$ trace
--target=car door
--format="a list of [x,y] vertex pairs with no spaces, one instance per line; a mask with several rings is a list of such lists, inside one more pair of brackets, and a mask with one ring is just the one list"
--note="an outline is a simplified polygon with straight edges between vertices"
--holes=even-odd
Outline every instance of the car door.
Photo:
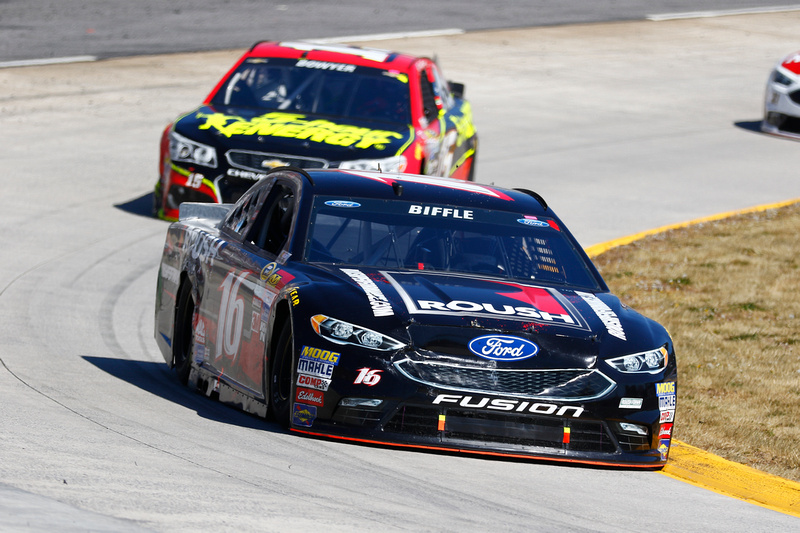
[[231,244],[221,251],[221,258],[212,265],[207,279],[204,299],[209,314],[216,317],[213,326],[207,333],[209,349],[205,361],[227,382],[253,397],[263,397],[265,346],[268,340],[271,309],[281,289],[294,277],[279,264],[294,221],[296,195],[291,184],[278,180],[265,180],[248,191],[222,224],[221,233]]

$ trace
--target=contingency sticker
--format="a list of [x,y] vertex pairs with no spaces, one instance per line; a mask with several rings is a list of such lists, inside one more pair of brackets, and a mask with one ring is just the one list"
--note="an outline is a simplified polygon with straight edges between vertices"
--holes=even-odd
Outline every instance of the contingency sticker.
[[311,427],[317,415],[317,408],[312,405],[308,405],[301,403],[293,403],[292,423],[299,426]]
[[660,423],[673,422],[676,405],[676,386],[675,382],[664,382],[655,384],[659,404],[660,418]]

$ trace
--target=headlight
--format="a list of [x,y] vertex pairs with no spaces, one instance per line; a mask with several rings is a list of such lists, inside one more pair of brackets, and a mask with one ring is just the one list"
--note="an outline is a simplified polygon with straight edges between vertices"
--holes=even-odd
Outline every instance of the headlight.
[[217,168],[217,161],[216,150],[212,147],[189,139],[174,132],[169,132],[169,142],[170,158],[174,161],[193,163],[213,168]]
[[382,159],[365,159],[348,161],[344,161],[339,164],[339,169],[360,170],[368,170],[379,171],[389,173],[403,173],[407,167],[407,161],[405,156],[400,155]]
[[793,83],[792,79],[777,70],[773,72],[772,80],[773,82],[781,85],[788,86]]
[[366,348],[383,351],[396,350],[402,348],[404,344],[392,338],[366,328],[323,315],[316,315],[311,318],[311,324],[317,334],[330,341],[339,344],[349,344]]
[[668,352],[665,345],[657,349],[606,360],[606,362],[617,370],[624,373],[658,373],[666,367],[668,360]]

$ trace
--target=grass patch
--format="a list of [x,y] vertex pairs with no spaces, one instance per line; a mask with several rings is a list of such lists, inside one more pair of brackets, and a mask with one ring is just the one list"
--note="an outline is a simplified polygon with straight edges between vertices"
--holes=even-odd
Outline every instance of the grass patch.
[[593,259],[613,292],[638,311],[666,325],[674,339],[679,369],[679,382],[675,438],[722,456],[786,478],[800,482],[800,344],[797,333],[800,328],[800,281],[796,259],[800,254],[800,203],[781,208],[701,224],[656,235],[607,251]]

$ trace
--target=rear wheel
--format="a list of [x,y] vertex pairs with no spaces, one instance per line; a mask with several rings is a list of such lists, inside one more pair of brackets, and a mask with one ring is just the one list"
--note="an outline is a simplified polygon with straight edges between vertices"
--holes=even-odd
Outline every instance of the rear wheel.
[[289,426],[292,397],[293,374],[293,358],[292,351],[293,347],[291,325],[288,319],[283,326],[272,356],[270,379],[270,409],[273,419],[285,427]]
[[191,368],[194,344],[194,323],[195,305],[191,283],[187,282],[182,285],[179,293],[174,328],[173,351],[173,363],[180,382],[185,385],[187,384]]

